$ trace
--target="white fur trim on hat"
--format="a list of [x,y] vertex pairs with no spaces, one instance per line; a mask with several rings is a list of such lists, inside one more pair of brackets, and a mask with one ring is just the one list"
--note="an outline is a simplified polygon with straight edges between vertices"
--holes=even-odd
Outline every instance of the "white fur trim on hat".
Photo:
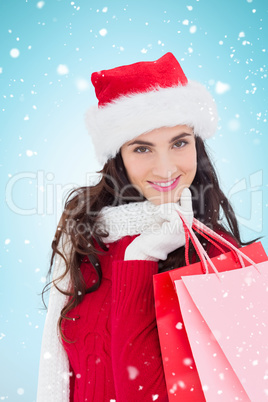
[[204,139],[211,137],[216,131],[218,120],[216,105],[211,95],[204,86],[197,82],[189,81],[187,85],[168,88],[156,88],[149,92],[132,94],[128,96],[122,96],[116,100],[100,108],[93,106],[86,112],[86,125],[91,136],[95,148],[96,154],[101,164],[103,164],[110,158],[114,157],[123,144],[142,134],[157,128],[166,126],[170,127],[178,125],[187,125],[193,127],[194,133]]

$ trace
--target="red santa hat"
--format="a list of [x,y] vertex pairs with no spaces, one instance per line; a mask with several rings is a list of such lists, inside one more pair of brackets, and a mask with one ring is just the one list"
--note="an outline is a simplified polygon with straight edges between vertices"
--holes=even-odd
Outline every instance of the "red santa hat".
[[188,80],[179,63],[172,53],[167,53],[159,59],[151,62],[140,62],[111,69],[93,73],[91,79],[98,101],[98,105],[92,106],[86,114],[86,124],[92,139],[98,159],[103,164],[110,158],[114,157],[123,144],[142,134],[157,128],[165,126],[187,125],[192,127],[195,134],[203,139],[211,137],[216,131],[218,120],[216,105],[211,95],[204,86],[197,82]]

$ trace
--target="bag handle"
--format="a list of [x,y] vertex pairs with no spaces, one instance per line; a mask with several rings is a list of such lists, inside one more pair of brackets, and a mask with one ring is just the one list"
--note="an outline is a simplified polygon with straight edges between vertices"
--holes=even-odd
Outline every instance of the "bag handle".
[[[192,228],[188,223],[179,210],[178,213],[182,221],[186,236],[186,242],[190,243],[189,242],[189,237],[190,237],[199,256],[201,263],[203,271],[207,274],[208,273],[208,269],[207,262],[211,267],[217,276],[219,280],[220,278],[217,269],[211,260],[198,239],[194,232]],[[248,261],[252,265],[253,265],[258,272],[261,273],[258,268],[256,264],[245,254],[231,243],[206,226],[195,218],[193,220],[193,227],[197,228],[206,233],[215,239],[217,239],[221,244],[225,244],[227,247],[232,249],[237,255],[240,261],[241,261],[242,267],[246,267],[245,266],[243,259]],[[188,251],[189,245],[188,243],[187,249]],[[189,263],[189,257],[188,260]]]
[[[234,250],[237,254],[240,261],[243,261],[243,259],[247,261],[256,268],[256,270],[260,273],[261,273],[258,268],[255,262],[253,261],[245,254],[238,248],[236,247],[230,242],[221,236],[205,225],[201,222],[194,218],[194,224],[201,228],[204,231],[208,234],[215,238],[220,242],[224,244],[228,247]],[[244,268],[244,262],[242,262]]]
[[200,259],[201,264],[203,272],[208,275],[208,262],[211,267],[215,273],[218,278],[219,279],[220,279],[219,274],[215,266],[207,254],[197,237],[193,231],[192,227],[191,227],[185,219],[183,215],[179,212],[179,215],[183,223],[183,228],[184,226],[185,233],[188,232],[188,241],[190,237],[197,252]]
[[[216,242],[208,235],[203,232],[208,228],[204,225],[204,227],[202,231],[194,222],[193,224],[193,228],[200,234],[205,238],[212,244],[222,252],[220,253],[225,253],[225,252],[221,246]],[[185,255],[186,265],[188,266],[190,265],[189,258],[189,231],[187,227],[182,220],[183,224],[185,233],[185,241],[186,239],[185,246]],[[228,245],[225,246],[232,252],[236,263],[240,262],[241,267],[245,267],[244,261],[239,254]],[[193,241],[193,239],[191,239],[197,252],[198,248]],[[203,263],[202,268],[202,269],[205,274],[206,270],[204,269],[204,265]],[[222,245],[223,243],[221,236],[219,241]]]
[[185,234],[185,241],[186,239],[185,248],[185,253],[186,265],[190,266],[189,257],[189,239],[190,237],[199,257],[201,262],[201,265],[203,273],[208,273],[208,268],[206,260],[204,257],[203,252],[196,241],[197,237],[196,240],[190,233],[189,229],[184,220],[180,215],[182,221]]
[[223,253],[225,252],[219,245],[218,243],[211,239],[217,239],[219,243],[226,246],[232,253],[234,257],[236,263],[240,262],[241,267],[244,268],[245,266],[243,258],[236,252],[236,248],[234,249],[224,242],[225,239],[223,238],[215,232],[210,229],[205,225],[201,222],[194,218],[193,223],[193,228],[200,234],[205,238],[208,240],[215,246]]

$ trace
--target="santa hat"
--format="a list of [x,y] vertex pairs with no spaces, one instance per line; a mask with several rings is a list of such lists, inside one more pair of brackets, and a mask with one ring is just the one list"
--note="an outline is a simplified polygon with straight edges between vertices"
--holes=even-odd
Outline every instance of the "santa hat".
[[92,73],[91,80],[95,88],[98,105],[92,106],[86,114],[86,124],[92,139],[98,159],[103,164],[110,158],[114,157],[123,144],[138,136],[151,130],[165,126],[187,125],[192,127],[195,134],[203,139],[211,137],[216,131],[218,119],[216,105],[211,95],[204,86],[197,82],[188,80],[179,63],[172,53],[167,53],[159,59],[151,62],[140,62],[111,69]]

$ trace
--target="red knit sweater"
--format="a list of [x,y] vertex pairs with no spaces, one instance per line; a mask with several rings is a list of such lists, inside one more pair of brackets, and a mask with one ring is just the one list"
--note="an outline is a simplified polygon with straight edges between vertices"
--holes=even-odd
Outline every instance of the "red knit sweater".
[[[79,402],[108,402],[113,401],[120,402],[155,401],[162,402],[168,400],[157,330],[155,314],[153,288],[153,275],[158,272],[158,263],[150,261],[124,261],[125,249],[134,238],[128,235],[119,241],[109,245],[109,252],[99,257],[103,276],[101,284],[98,290],[85,296],[82,302],[67,314],[74,320],[63,320],[62,327],[65,336],[74,343],[63,343],[69,358],[72,374],[70,384],[70,401]],[[80,268],[88,287],[92,286],[97,277],[93,268],[89,263],[83,262]],[[218,249],[211,245],[209,256],[213,257],[219,254]],[[229,236],[223,235],[228,240],[234,242]]]

